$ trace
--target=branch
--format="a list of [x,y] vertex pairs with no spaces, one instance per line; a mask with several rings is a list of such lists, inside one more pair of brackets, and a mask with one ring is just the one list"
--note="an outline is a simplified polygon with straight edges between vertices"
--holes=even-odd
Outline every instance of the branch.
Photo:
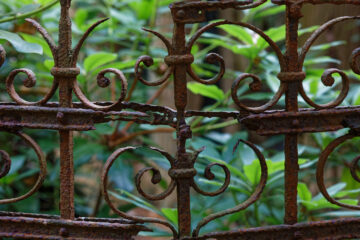
[[175,129],[171,128],[156,128],[156,129],[140,131],[141,132],[137,132],[130,134],[129,135],[116,140],[114,142],[110,142],[109,145],[110,147],[114,147],[123,143],[131,140],[136,137],[143,135],[154,133],[171,133],[175,131]]
[[26,13],[9,17],[2,19],[0,19],[0,24],[3,23],[26,18],[31,17],[33,15],[37,14],[46,10],[50,8],[59,2],[59,0],[54,0],[48,4],[33,11]]

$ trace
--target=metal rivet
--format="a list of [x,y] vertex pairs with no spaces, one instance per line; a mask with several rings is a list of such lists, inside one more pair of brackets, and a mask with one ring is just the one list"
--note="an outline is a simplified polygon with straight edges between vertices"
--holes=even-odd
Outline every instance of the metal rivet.
[[294,119],[292,122],[292,126],[294,127],[298,127],[300,124],[300,123],[298,119]]
[[183,10],[179,10],[176,15],[177,17],[182,19],[183,18],[185,17],[185,11]]
[[69,235],[69,233],[67,229],[65,228],[61,228],[59,231],[59,235],[63,237],[68,237]]
[[64,113],[60,112],[58,112],[56,116],[57,119],[60,123],[64,123],[65,121],[65,117]]
[[296,231],[294,234],[294,238],[297,239],[302,239],[303,237],[303,233],[299,231]]

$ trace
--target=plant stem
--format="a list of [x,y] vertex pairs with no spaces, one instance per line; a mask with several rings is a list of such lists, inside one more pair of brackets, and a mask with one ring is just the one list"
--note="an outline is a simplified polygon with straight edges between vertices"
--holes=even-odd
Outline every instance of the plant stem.
[[238,124],[238,120],[230,120],[232,121],[228,121],[212,125],[207,125],[192,129],[192,132],[197,133],[195,132],[207,131],[222,128],[233,125]]
[[44,11],[50,8],[59,2],[59,0],[54,0],[48,4],[41,7],[33,11],[27,13],[16,15],[11,17],[3,18],[5,19],[0,19],[0,24],[3,23],[26,18]]
[[[227,91],[223,100],[217,102],[205,110],[207,111],[211,111],[222,105],[225,101],[226,102],[229,97],[231,93],[229,90],[228,93]],[[205,117],[199,117],[195,119],[191,125],[192,128],[196,127],[199,123],[201,123],[204,118]]]
[[133,133],[127,136],[120,138],[109,144],[110,147],[114,147],[123,143],[131,140],[136,137],[143,135],[154,133],[171,133],[175,131],[175,129],[171,128],[155,128],[157,129],[147,130],[141,131]]

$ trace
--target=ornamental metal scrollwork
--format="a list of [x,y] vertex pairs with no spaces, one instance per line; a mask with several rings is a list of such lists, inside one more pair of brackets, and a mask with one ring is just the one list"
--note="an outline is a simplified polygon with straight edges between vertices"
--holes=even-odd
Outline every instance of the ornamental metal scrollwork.
[[[239,212],[246,209],[247,208],[259,199],[262,192],[266,185],[267,179],[268,174],[266,161],[263,155],[260,151],[255,145],[248,141],[243,140],[239,140],[234,149],[235,150],[239,144],[241,142],[245,144],[251,148],[255,153],[259,160],[261,172],[260,181],[256,188],[250,197],[242,203],[233,208],[229,209],[216,213],[211,214],[206,217],[199,222],[196,227],[193,231],[192,235],[196,237],[198,236],[201,228],[210,222],[216,219],[221,217]],[[226,171],[224,167],[222,168]]]
[[[20,73],[26,74],[27,78],[23,82],[24,86],[28,88],[33,88],[36,84],[36,78],[35,74],[31,69],[17,69],[12,71],[9,75],[6,80],[6,88],[9,95],[17,104],[22,105],[34,106],[35,105],[43,105],[47,103],[54,95],[58,87],[58,80],[54,79],[52,86],[48,93],[40,100],[35,102],[30,102],[20,97],[16,91],[14,85],[14,80],[16,76]],[[26,21],[33,25],[38,32],[39,32],[46,42],[49,47],[51,51],[55,61],[57,52],[57,48],[53,40],[48,33],[39,23],[32,19],[26,19]],[[1,46],[1,53],[2,51],[1,57],[0,66],[4,63],[6,54],[5,55],[5,51]]]
[[[344,100],[348,94],[349,88],[350,83],[347,75],[342,71],[338,69],[333,68],[325,70],[321,77],[321,81],[324,85],[329,87],[333,86],[335,82],[333,74],[337,73],[341,76],[342,82],[342,88],[337,98],[331,102],[326,104],[317,104],[310,99],[306,93],[302,83],[299,90],[300,95],[302,96],[306,103],[313,107],[317,109],[333,108],[339,106]],[[318,38],[327,30],[337,24],[346,21],[351,20],[355,20],[360,19],[360,16],[345,16],[333,19],[327,22],[322,25],[315,31],[311,35],[306,41],[302,48],[301,52],[299,55],[299,60],[298,60],[300,68],[302,68],[307,54],[311,47]],[[360,73],[358,65],[356,64],[356,60],[359,56],[358,49],[355,49],[352,54],[350,64],[350,66],[354,72],[358,74]]]
[[[167,222],[167,221],[156,218],[144,217],[137,217],[129,215],[124,212],[120,211],[112,202],[109,195],[108,190],[108,175],[111,168],[116,159],[126,151],[135,150],[135,147],[125,147],[117,150],[109,157],[103,169],[102,178],[102,189],[103,195],[106,201],[113,211],[120,216],[127,219],[142,223],[153,223],[160,224],[170,229],[175,237],[177,236],[177,230],[172,224]],[[161,176],[159,170],[152,167],[143,169],[136,175],[136,185],[137,189],[142,196],[149,200],[161,200],[165,198],[172,193],[176,185],[173,180],[171,182],[167,189],[163,193],[156,195],[150,195],[144,192],[141,186],[141,179],[144,174],[149,171],[153,171],[152,184],[158,184],[161,180]],[[175,160],[167,153],[159,149],[155,148],[150,148],[153,150],[158,152],[168,159],[172,166]]]
[[[231,177],[229,169],[224,164],[218,163],[212,163],[206,166],[204,172],[204,177],[209,180],[213,180],[215,177],[211,170],[212,167],[217,166],[223,169],[225,176],[223,185],[220,188],[213,192],[208,192],[201,189],[196,183],[194,179],[196,171],[193,167],[181,169],[176,166],[176,162],[177,160],[168,153],[157,148],[151,147],[151,150],[158,152],[168,160],[170,164],[169,175],[171,177],[171,181],[166,190],[159,194],[153,195],[146,193],[141,186],[142,177],[148,172],[152,172],[151,182],[154,184],[158,184],[162,179],[160,171],[154,167],[146,167],[142,169],[136,174],[135,181],[137,190],[141,196],[148,200],[153,201],[163,200],[171,194],[176,187],[176,182],[182,179],[191,179],[191,187],[201,195],[214,197],[224,193],[229,186]],[[192,233],[194,237],[198,236],[201,228],[210,222],[218,218],[244,210],[255,202],[260,196],[266,184],[267,176],[267,165],[264,157],[258,148],[253,144],[247,141],[239,140],[234,149],[236,149],[240,142],[241,142],[249,146],[255,153],[259,160],[261,172],[260,181],[253,193],[246,201],[233,208],[212,214],[200,221]],[[129,215],[119,210],[111,201],[108,190],[108,177],[110,169],[117,158],[127,151],[132,151],[138,148],[135,147],[127,147],[116,150],[108,159],[104,167],[102,175],[102,189],[104,197],[106,201],[114,212],[120,216],[127,219],[142,223],[154,223],[163,225],[169,228],[172,232],[175,238],[178,235],[177,231],[173,225],[167,221],[155,218],[141,217],[137,217]],[[193,165],[195,163],[199,153],[205,149],[202,148],[190,156]]]
[[[21,75],[26,77],[22,84],[29,89],[36,86],[36,74],[29,69],[23,68],[11,71],[5,81],[7,91],[13,102],[0,104],[0,130],[16,134],[34,150],[39,160],[40,170],[35,183],[29,191],[20,197],[0,200],[0,204],[14,203],[27,198],[38,191],[46,176],[46,159],[39,146],[27,135],[21,132],[24,128],[57,130],[59,134],[60,144],[60,193],[59,216],[40,215],[24,213],[0,213],[1,237],[24,238],[30,236],[35,239],[69,238],[74,239],[130,239],[141,231],[150,231],[143,223],[161,225],[171,232],[175,240],[222,239],[265,239],[269,237],[283,239],[338,238],[360,238],[359,219],[344,219],[298,224],[298,204],[299,162],[298,137],[300,133],[335,131],[345,128],[351,128],[349,133],[332,141],[321,154],[317,167],[316,178],[320,191],[329,202],[345,208],[360,210],[359,206],[344,204],[328,193],[324,182],[325,168],[330,154],[341,144],[359,135],[360,106],[340,107],[349,92],[350,77],[345,70],[334,68],[324,70],[320,79],[324,86],[335,87],[335,75],[340,76],[342,86],[335,100],[322,104],[316,103],[305,91],[306,72],[304,66],[306,56],[317,39],[328,29],[341,22],[360,19],[360,16],[344,16],[327,21],[311,34],[299,51],[299,32],[300,20],[303,16],[301,9],[303,4],[349,4],[360,6],[360,0],[271,0],[272,4],[283,5],[285,22],[285,43],[281,43],[256,26],[240,21],[218,20],[209,23],[208,12],[223,9],[245,10],[259,7],[263,10],[268,7],[268,0],[216,0],[212,1],[194,0],[173,3],[169,6],[174,26],[171,40],[155,30],[143,29],[147,34],[156,36],[165,46],[168,55],[163,59],[167,68],[159,79],[147,81],[143,70],[155,65],[155,58],[147,55],[139,57],[134,66],[134,72],[125,77],[124,73],[118,69],[110,68],[100,71],[94,79],[101,88],[108,88],[112,81],[118,81],[121,86],[117,100],[105,102],[93,102],[86,95],[77,79],[81,69],[76,66],[80,52],[91,33],[109,18],[99,19],[85,31],[76,45],[72,46],[71,0],[59,0],[61,6],[58,44],[54,41],[46,30],[35,20],[26,19],[42,37],[50,48],[55,65],[50,72],[53,77],[51,89],[39,100],[31,102],[20,97],[14,82]],[[88,131],[96,129],[97,124],[108,123],[112,121],[120,121],[143,124],[167,126],[164,132],[176,132],[176,152],[172,154],[154,147],[148,147],[166,158],[170,166],[167,172],[169,183],[160,193],[152,194],[144,187],[145,177],[151,175],[151,184],[158,185],[164,182],[164,173],[157,166],[149,164],[135,175],[135,186],[139,196],[149,201],[159,201],[168,198],[172,193],[176,193],[178,226],[162,218],[133,216],[119,209],[111,197],[109,174],[114,164],[125,153],[139,148],[129,146],[118,148],[108,158],[103,168],[100,185],[106,203],[121,219],[108,219],[76,217],[74,195],[74,131]],[[194,225],[192,221],[191,197],[193,193],[209,197],[221,196],[232,186],[230,165],[216,161],[205,165],[202,177],[218,186],[215,190],[203,188],[198,181],[198,171],[195,165],[204,149],[189,151],[189,142],[193,137],[193,129],[188,120],[196,118],[215,118],[225,121],[230,119],[261,135],[283,135],[285,159],[284,170],[284,224],[270,227],[200,234],[206,225],[222,217],[245,210],[259,199],[267,182],[268,170],[264,154],[251,142],[239,140],[234,149],[242,142],[254,152],[260,165],[260,179],[255,188],[245,201],[232,208],[209,214]],[[225,60],[219,53],[208,53],[203,60],[218,68],[209,79],[198,75],[193,64],[197,64],[192,51],[206,32],[222,25],[233,25],[258,35],[279,62],[279,87],[268,101],[257,106],[247,106],[239,95],[242,85],[249,81],[249,91],[259,91],[263,89],[261,75],[245,72],[236,77],[229,92],[238,110],[201,111],[188,110],[188,91],[187,86],[189,78],[201,84],[218,84],[226,75]],[[133,102],[126,98],[128,85],[127,77],[133,77],[133,85],[128,94],[132,93],[138,81],[147,86],[161,86],[159,90],[164,90],[172,77],[174,85],[173,98],[175,108],[149,104]],[[6,151],[0,149],[0,179],[8,176],[11,171],[12,160]],[[354,74],[360,74],[360,48],[356,48],[351,54],[349,65]],[[350,165],[351,176],[359,183],[360,179],[358,169],[360,156],[353,159]],[[188,24],[202,24],[191,36],[187,36]],[[139,135],[135,134],[108,145],[113,148]],[[284,97],[285,106],[282,110],[270,110]],[[0,66],[4,64],[6,56],[4,48],[0,44]],[[300,95],[310,107],[302,110],[298,100]],[[59,94],[58,102],[49,102],[57,90]],[[80,102],[73,102],[74,93]],[[153,131],[144,131],[140,134],[147,134]]]
[[[12,133],[18,136],[30,146],[35,152],[37,157],[38,157],[40,170],[36,181],[32,188],[26,193],[21,196],[13,198],[5,199],[0,199],[0,204],[6,204],[18,202],[28,198],[38,191],[45,179],[47,171],[47,165],[46,161],[45,156],[40,147],[31,137],[24,133],[19,131]],[[1,162],[0,160],[1,165],[0,174],[0,179],[6,177],[9,172],[11,168],[11,164],[12,162],[10,157],[8,153],[4,150],[0,150]]]
[[[168,68],[160,79],[155,81],[150,82],[145,80],[142,76],[142,74],[140,70],[140,66],[142,62],[147,67],[153,66],[154,62],[153,57],[145,55],[138,58],[136,62],[134,70],[135,70],[135,75],[136,79],[143,83],[144,85],[151,86],[156,86],[160,85],[164,83],[170,78],[173,73],[174,69],[174,66],[165,61],[168,65]],[[143,30],[152,34],[159,38],[164,44],[166,47],[168,54],[171,55],[172,53],[172,46],[170,42],[161,34],[155,31],[149,29],[143,28]]]
[[[343,136],[337,138],[330,143],[324,150],[320,155],[317,167],[316,174],[316,178],[319,189],[323,196],[331,203],[344,208],[356,210],[360,210],[360,206],[353,205],[342,203],[338,201],[329,194],[325,185],[324,180],[324,174],[325,166],[328,160],[330,154],[340,145],[346,141],[359,136],[351,132]],[[357,163],[359,162],[360,157],[356,157],[350,164],[350,171],[352,176],[356,181],[360,183],[360,179],[356,172],[357,167]]]

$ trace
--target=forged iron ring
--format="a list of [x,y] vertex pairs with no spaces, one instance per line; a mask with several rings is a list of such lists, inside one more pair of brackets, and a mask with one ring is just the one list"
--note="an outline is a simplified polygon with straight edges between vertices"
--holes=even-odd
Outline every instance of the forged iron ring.
[[306,77],[306,73],[304,72],[281,72],[276,76],[278,77],[280,81],[285,82],[299,82],[303,81]]
[[190,64],[194,62],[194,56],[191,54],[186,54],[184,55],[169,55],[165,57],[165,63],[170,66],[172,65],[185,64]]
[[78,68],[64,68],[54,67],[51,69],[51,73],[54,77],[65,78],[74,78],[80,74],[80,69]]
[[193,178],[195,175],[196,177],[197,172],[195,168],[183,169],[175,169],[173,168],[169,170],[168,173],[171,178],[176,179]]

